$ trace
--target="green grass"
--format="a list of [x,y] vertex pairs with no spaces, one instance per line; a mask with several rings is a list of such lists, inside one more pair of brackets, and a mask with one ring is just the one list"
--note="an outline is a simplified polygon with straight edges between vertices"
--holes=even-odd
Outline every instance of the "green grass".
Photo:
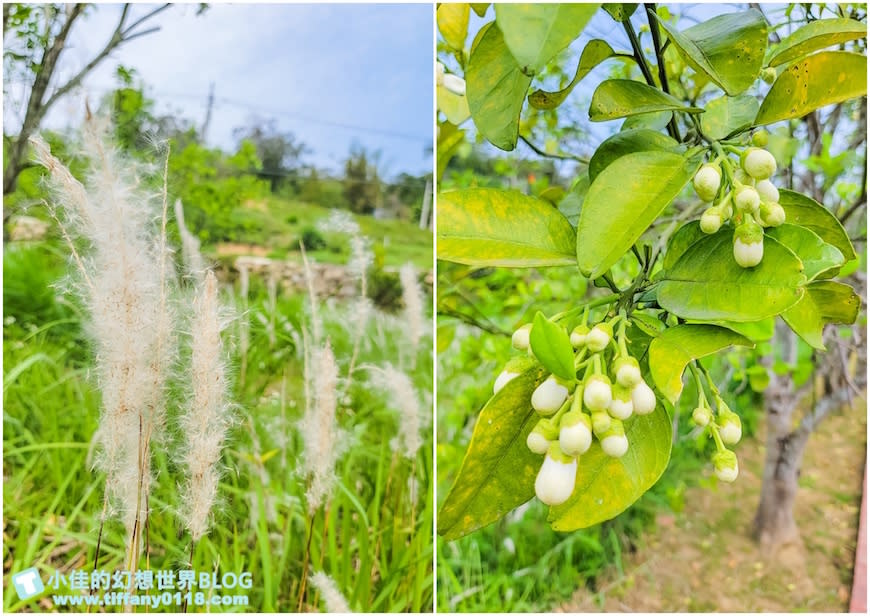
[[[90,470],[89,447],[98,424],[100,396],[89,373],[92,359],[81,325],[80,311],[49,286],[66,272],[65,256],[51,241],[27,246],[9,245],[4,258],[4,518],[4,611],[54,609],[48,605],[19,600],[10,587],[9,575],[35,565],[45,581],[53,571],[93,568],[105,478]],[[198,571],[251,572],[253,582],[247,607],[217,608],[224,611],[296,611],[310,519],[305,503],[305,482],[295,469],[305,446],[295,426],[304,407],[300,334],[307,305],[306,297],[283,297],[278,301],[276,343],[270,347],[263,317],[266,301],[263,284],[253,279],[250,306],[251,341],[244,387],[237,382],[232,396],[239,406],[222,462],[224,470],[212,532],[195,546],[193,568]],[[349,446],[335,469],[338,484],[326,508],[315,512],[310,556],[311,570],[322,570],[334,578],[355,611],[430,611],[433,599],[432,536],[433,515],[431,434],[413,461],[398,456],[389,444],[398,429],[398,415],[360,371],[339,408],[338,421],[348,434]],[[171,423],[166,447],[155,447],[153,466],[158,479],[150,501],[152,512],[147,531],[150,569],[187,568],[191,543],[177,517],[183,473],[167,450],[177,446],[178,430]],[[408,368],[411,364],[401,322],[383,314],[366,329],[360,364],[398,363],[401,350]],[[344,305],[323,313],[326,327],[344,376],[351,345]],[[117,521],[105,526],[100,553],[100,569],[123,568],[125,539]],[[423,340],[408,372],[418,392],[432,392],[431,341]],[[302,609],[320,610],[319,598],[310,585]],[[238,345],[233,345],[232,365],[239,367]],[[182,395],[182,383],[172,398]]]

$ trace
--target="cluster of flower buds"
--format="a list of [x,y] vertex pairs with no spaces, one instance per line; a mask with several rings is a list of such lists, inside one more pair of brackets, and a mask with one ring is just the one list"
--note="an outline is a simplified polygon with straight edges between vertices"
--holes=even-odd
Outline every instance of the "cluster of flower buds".
[[[559,505],[570,497],[574,489],[579,457],[591,449],[595,438],[605,454],[617,458],[626,454],[629,446],[624,423],[635,414],[644,415],[654,412],[656,405],[656,395],[643,379],[638,361],[627,352],[624,315],[590,326],[586,324],[588,313],[569,335],[574,351],[575,378],[570,381],[551,374],[534,391],[531,398],[531,406],[541,416],[526,440],[530,450],[545,457],[535,483],[536,496],[547,505]],[[512,358],[496,380],[494,388],[496,392],[528,367],[529,356]],[[531,325],[525,325],[514,333],[512,341],[516,350],[530,350],[529,341]],[[618,332],[614,336],[614,326],[618,322]]]
[[709,433],[715,441],[717,448],[712,457],[715,475],[721,480],[729,483],[735,481],[738,475],[738,464],[736,454],[725,446],[736,445],[742,437],[742,425],[739,416],[731,410],[715,389],[712,391],[715,402],[716,410],[715,418],[713,411],[702,390],[699,394],[698,406],[693,410],[691,420],[694,425]]
[[[703,165],[697,172],[693,180],[694,189],[699,198],[706,203],[717,202],[705,210],[700,219],[700,227],[704,233],[715,233],[730,219],[734,225],[733,244],[734,259],[741,267],[748,268],[758,265],[763,259],[764,227],[777,227],[785,222],[786,214],[779,202],[779,190],[770,180],[776,169],[776,160],[770,152],[754,145],[741,151],[739,166],[727,155],[718,157],[715,161]],[[766,143],[766,133],[760,132],[754,136],[754,143],[762,145]],[[725,182],[723,182],[723,169],[725,173]]]

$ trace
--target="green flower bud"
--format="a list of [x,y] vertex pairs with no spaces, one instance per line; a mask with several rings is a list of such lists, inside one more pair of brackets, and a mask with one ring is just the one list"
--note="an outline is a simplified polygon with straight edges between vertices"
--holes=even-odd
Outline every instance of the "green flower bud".
[[734,178],[735,182],[743,185],[747,185],[754,186],[755,182],[755,179],[748,175],[742,168],[738,168],[734,173]]
[[713,454],[712,459],[716,476],[721,480],[730,483],[735,481],[739,473],[737,455],[732,451],[725,449]]
[[783,207],[778,203],[770,203],[766,202],[761,205],[759,213],[763,225],[769,227],[777,227],[785,222],[786,213]]
[[706,427],[712,419],[712,414],[709,408],[702,406],[698,406],[693,410],[692,417],[692,422],[699,427]]
[[593,412],[591,415],[592,426],[594,434],[598,435],[606,432],[610,427],[612,420],[611,416],[605,412]]
[[559,441],[561,449],[565,454],[576,456],[581,455],[587,451],[591,445],[592,439],[592,423],[590,417],[581,411],[573,410],[565,414],[560,422],[559,437]]
[[758,210],[761,202],[759,194],[755,188],[751,186],[742,186],[735,191],[734,198],[735,205],[738,211],[754,213]]
[[612,400],[612,393],[610,379],[604,375],[592,375],[584,382],[583,401],[586,407],[592,411],[597,412],[606,411],[609,407]]
[[[771,84],[775,81],[776,77],[776,72],[775,68],[767,67],[761,71],[761,77],[766,83]],[[755,144],[762,146],[766,144],[766,141],[765,144]]]
[[549,418],[541,418],[527,437],[527,447],[534,453],[544,455],[549,449],[550,443],[558,438],[559,434],[559,430]]
[[716,233],[720,228],[722,224],[722,215],[720,210],[714,206],[706,210],[702,215],[700,219],[700,227],[703,232],[709,234]]
[[742,424],[738,415],[732,411],[720,409],[717,421],[720,436],[724,444],[729,445],[733,445],[738,443],[742,436]]
[[609,323],[603,322],[594,326],[588,333],[585,341],[588,349],[594,353],[602,351],[608,346],[613,336],[613,331],[612,327]]
[[777,167],[775,158],[768,151],[755,147],[749,147],[741,154],[741,164],[746,173],[757,180],[768,178],[773,175]]
[[585,325],[577,325],[572,331],[570,335],[570,342],[574,348],[579,348],[585,345],[589,331],[589,327]]
[[718,165],[707,163],[700,168],[693,178],[693,185],[698,196],[702,201],[709,202],[713,201],[719,189],[721,181],[721,172]]
[[752,136],[752,144],[759,147],[763,148],[768,144],[769,134],[766,130],[761,130],[755,132]]
[[608,410],[610,415],[617,419],[626,420],[633,414],[633,406],[631,393],[631,389],[621,384],[615,384],[612,388],[612,400]]

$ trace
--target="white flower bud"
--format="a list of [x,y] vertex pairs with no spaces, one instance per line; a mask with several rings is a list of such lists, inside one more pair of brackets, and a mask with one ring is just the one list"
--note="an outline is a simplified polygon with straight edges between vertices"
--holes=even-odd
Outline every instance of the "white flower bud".
[[466,95],[466,84],[465,80],[458,76],[453,74],[449,74],[445,73],[443,76],[442,85],[448,90],[457,95],[462,96]]
[[595,352],[603,351],[607,347],[611,340],[613,335],[612,327],[607,323],[599,323],[590,330],[586,337],[586,344],[590,351]]
[[532,407],[539,413],[543,415],[552,415],[560,408],[567,398],[569,392],[568,388],[559,382],[555,376],[551,375],[542,383],[536,388],[532,395],[531,400]]
[[565,414],[560,424],[559,437],[560,448],[565,454],[574,456],[581,455],[587,451],[591,445],[592,439],[591,425],[591,420],[588,415],[579,411],[572,411]]
[[724,444],[731,445],[737,444],[740,440],[742,436],[742,426],[740,418],[734,413],[730,411],[723,412],[721,410],[718,420],[719,434]]
[[593,412],[591,415],[592,425],[594,434],[597,435],[606,433],[609,429],[613,418],[607,412]]
[[615,384],[612,389],[612,400],[608,410],[611,416],[617,419],[626,420],[633,414],[633,405],[631,397],[631,390],[627,387],[620,384]]
[[529,340],[532,324],[528,323],[517,329],[512,336],[512,344],[515,349],[520,350],[527,350],[529,347]]
[[625,435],[623,423],[619,419],[614,419],[609,430],[599,437],[602,449],[606,455],[618,458],[623,456],[627,452],[629,444]]
[[623,357],[616,360],[613,365],[613,372],[617,383],[627,388],[631,388],[642,380],[639,364],[634,357]]
[[749,268],[757,265],[763,260],[763,242],[759,242],[748,244],[744,243],[739,237],[733,244],[733,253],[735,260],[740,267]]
[[748,175],[742,168],[738,168],[734,173],[734,180],[740,184],[754,186],[755,182],[754,178]]
[[741,157],[741,164],[746,173],[756,179],[766,179],[773,175],[777,167],[775,158],[768,151],[755,147],[746,149]]
[[737,457],[734,452],[726,449],[715,453],[712,458],[713,463],[716,476],[722,481],[730,483],[737,479],[739,473]]
[[712,234],[717,232],[720,228],[722,224],[722,216],[720,211],[716,208],[708,208],[702,215],[700,219],[700,227],[703,232],[707,234]]
[[503,370],[496,379],[494,383],[493,390],[493,394],[497,393],[510,381],[520,375],[519,373],[511,372],[507,370]]
[[646,415],[653,412],[656,406],[656,400],[655,393],[643,380],[632,388],[632,397],[633,411],[639,415]]
[[533,453],[540,454],[545,454],[549,448],[550,442],[541,432],[533,431],[529,433],[527,440],[527,446]]
[[698,196],[703,202],[711,202],[715,197],[719,189],[721,181],[721,173],[718,165],[708,163],[702,166],[695,175],[693,179],[693,185]]
[[612,394],[610,381],[605,375],[591,375],[584,384],[583,401],[586,407],[592,411],[599,412],[606,411],[610,406],[612,399]]
[[761,201],[758,193],[756,189],[750,186],[743,186],[735,192],[734,201],[736,208],[740,211],[754,213],[758,211]]
[[762,200],[772,203],[778,203],[780,195],[776,186],[768,179],[757,181],[755,188]]
[[702,428],[707,426],[710,422],[712,418],[712,414],[709,408],[702,406],[698,406],[693,411],[692,416],[692,420],[695,425]]
[[570,343],[575,348],[579,348],[586,344],[587,336],[589,332],[588,326],[582,325],[577,325],[572,331],[570,335]]
[[539,500],[548,505],[553,506],[565,503],[574,491],[577,469],[577,460],[563,454],[560,450],[558,444],[552,443],[535,481],[535,493]]
[[769,227],[777,227],[783,224],[786,218],[786,213],[783,207],[778,203],[765,203],[760,206],[760,217],[763,224]]

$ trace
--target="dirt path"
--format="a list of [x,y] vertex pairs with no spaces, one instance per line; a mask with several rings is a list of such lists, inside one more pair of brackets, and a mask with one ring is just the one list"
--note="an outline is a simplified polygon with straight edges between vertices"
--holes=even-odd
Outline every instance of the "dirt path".
[[764,559],[749,535],[760,488],[764,437],[740,445],[741,476],[734,485],[719,484],[718,489],[691,488],[685,495],[685,510],[680,514],[659,516],[657,530],[647,536],[636,554],[626,555],[622,574],[614,570],[602,577],[598,594],[582,589],[558,611],[663,612],[710,611],[739,612],[848,611],[866,450],[866,403],[860,399],[855,406],[827,419],[809,441],[795,514],[803,537],[803,545],[783,548],[774,558]]

